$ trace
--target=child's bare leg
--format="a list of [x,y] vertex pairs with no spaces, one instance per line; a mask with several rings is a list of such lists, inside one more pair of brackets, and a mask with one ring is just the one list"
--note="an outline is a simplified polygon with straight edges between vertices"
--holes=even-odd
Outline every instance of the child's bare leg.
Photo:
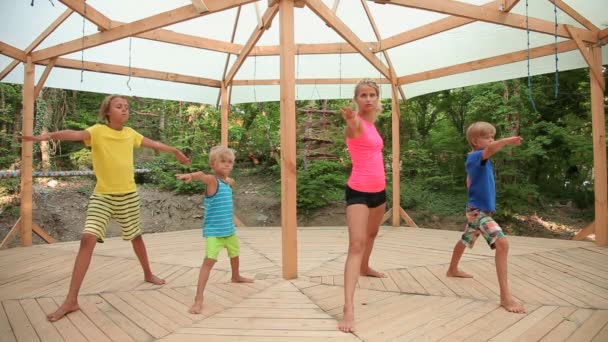
[[508,286],[508,268],[507,259],[509,246],[506,238],[502,237],[497,239],[495,243],[496,251],[495,261],[500,291],[500,296],[501,304],[507,311],[517,313],[526,313],[526,309],[518,302],[515,299],[510,293]]
[[141,265],[144,273],[144,277],[145,281],[156,285],[160,285],[165,284],[165,280],[158,277],[152,273],[149,262],[145,245],[141,234],[131,241],[135,253],[138,258]]
[[230,259],[232,275],[231,281],[237,283],[253,283],[254,279],[244,277],[240,275],[239,266],[239,256],[235,256]]
[[385,211],[386,203],[380,206],[375,208],[369,209],[369,214],[367,226],[367,239],[362,261],[361,266],[360,274],[364,276],[377,277],[381,278],[388,277],[384,273],[377,271],[373,269],[369,266],[369,261],[373,248],[375,240],[379,231],[380,224]]
[[347,206],[347,221],[349,232],[349,243],[348,254],[345,265],[344,278],[344,299],[343,318],[338,324],[339,331],[350,332],[354,331],[354,294],[361,268],[366,246],[367,232],[366,233],[367,218],[369,214],[369,210],[366,205],[355,204]]
[[453,253],[448,271],[446,272],[446,276],[450,277],[454,277],[471,278],[474,276],[458,269],[459,262],[465,250],[466,246],[459,240],[454,247]]
[[96,243],[96,236],[87,233],[83,233],[81,238],[80,247],[75,261],[68,293],[62,305],[54,312],[48,315],[47,314],[47,319],[52,322],[57,321],[69,313],[80,309],[78,304],[77,297],[81,286],[89,266]]
[[192,314],[199,314],[202,312],[204,295],[204,291],[207,282],[209,278],[210,272],[216,262],[216,259],[205,258],[203,264],[201,265],[195,298],[194,302],[188,312]]

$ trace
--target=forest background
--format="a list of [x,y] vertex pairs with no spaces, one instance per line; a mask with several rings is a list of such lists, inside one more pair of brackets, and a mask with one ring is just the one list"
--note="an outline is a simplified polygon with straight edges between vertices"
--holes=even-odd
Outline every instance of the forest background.
[[[579,229],[592,222],[594,214],[592,129],[588,70],[582,69],[559,73],[557,88],[554,75],[532,76],[530,90],[527,79],[517,79],[443,91],[414,98],[400,104],[401,205],[420,227],[460,229],[464,223],[466,197],[464,159],[470,149],[465,138],[466,127],[474,121],[488,121],[497,127],[497,139],[517,134],[524,138],[524,145],[506,148],[492,158],[496,172],[498,219],[509,234],[535,236],[569,238]],[[131,97],[129,125],[144,135],[180,148],[192,158],[191,167],[176,164],[172,155],[156,154],[143,148],[136,151],[136,167],[153,171],[136,177],[141,186],[179,198],[203,193],[203,184],[175,182],[174,173],[208,169],[207,152],[220,140],[220,111],[216,106],[182,102]],[[343,217],[343,191],[351,166],[344,142],[344,124],[339,109],[352,103],[348,100],[317,100],[297,101],[298,177],[297,190],[299,222],[303,225],[345,225],[331,217]],[[240,196],[257,195],[257,206],[266,199],[274,205],[260,218],[260,209],[245,211],[256,218],[241,217],[249,225],[280,225],[280,208],[275,201],[280,192],[280,115],[278,102],[231,105],[229,120],[229,146],[238,152],[234,176],[237,181],[248,180],[249,187]],[[36,134],[63,129],[83,129],[96,123],[99,105],[105,94],[44,88],[36,102],[34,130]],[[21,106],[21,89],[20,85],[0,84],[0,170],[18,169],[20,156]],[[90,151],[81,142],[51,142],[34,146],[34,170],[75,170],[92,169]],[[19,178],[0,179],[0,239],[19,216]],[[387,169],[388,197],[391,198],[391,99],[383,101],[383,108],[376,125],[385,142],[384,155]],[[92,190],[91,178],[71,178],[60,179],[63,185],[72,184],[77,193],[87,197]],[[34,191],[51,192],[49,180],[36,178],[36,182],[43,185]],[[52,222],[38,222],[44,227]],[[79,232],[83,227],[72,227]]]

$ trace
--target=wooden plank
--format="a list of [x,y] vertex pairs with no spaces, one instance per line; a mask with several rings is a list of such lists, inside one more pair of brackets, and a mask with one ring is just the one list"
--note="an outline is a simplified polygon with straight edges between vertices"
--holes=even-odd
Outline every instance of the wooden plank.
[[578,232],[576,234],[572,239],[572,240],[577,241],[581,241],[585,239],[588,235],[593,233],[594,231],[594,223],[592,222],[584,228],[582,229]]
[[[60,25],[70,16],[73,11],[70,9],[66,9],[63,13],[44,30],[24,51],[27,55],[32,51],[47,37]],[[0,81],[5,77],[19,64],[19,60],[14,60],[6,67],[0,73]]]
[[343,38],[350,44],[380,72],[387,78],[391,79],[391,73],[387,66],[371,51],[364,44],[350,28],[335,15],[331,11],[321,0],[306,0],[307,6],[332,28]]
[[15,336],[11,328],[11,326],[7,316],[3,307],[0,302],[0,336],[2,336],[3,341],[10,342],[15,342],[16,340]]
[[[493,9],[452,0],[392,0],[388,1],[380,0],[374,0],[377,2],[385,2],[390,4],[430,11],[440,13],[462,17],[523,30],[529,29],[530,31],[548,34],[553,36],[555,33],[555,22],[528,17],[528,25],[526,25],[526,17],[522,15],[500,11],[498,8]],[[581,29],[577,29],[584,41],[594,43],[598,41],[597,37],[593,32]],[[557,35],[566,38],[572,38],[568,33],[563,25],[559,24],[557,28]]]
[[392,148],[391,152],[392,158],[392,185],[393,189],[392,196],[392,207],[394,208],[392,216],[392,227],[399,227],[401,222],[400,211],[396,209],[401,208],[400,199],[401,195],[400,184],[401,186],[400,168],[401,161],[400,156],[400,119],[401,115],[397,89],[400,88],[397,84],[397,77],[394,70],[391,69],[392,78],[391,93],[392,108],[391,121],[391,138]]
[[54,243],[59,242],[55,239],[45,231],[39,226],[36,224],[32,223],[32,231],[38,236],[46,242],[50,244],[50,243]]
[[162,327],[156,322],[139,311],[138,309],[131,306],[116,294],[106,293],[100,295],[124,315],[155,338],[159,338],[166,335],[170,332]]
[[145,18],[101,32],[72,40],[67,42],[36,51],[32,55],[32,60],[36,62],[82,50],[150,31],[198,17],[218,12],[255,1],[256,0],[206,0],[209,11],[201,14],[196,11],[192,5],[188,5]]
[[96,305],[98,309],[104,313],[109,318],[118,326],[130,336],[133,340],[137,341],[146,342],[150,341],[154,338],[144,330],[138,326],[129,318],[124,315],[106,301],[102,299]]
[[569,316],[563,320],[558,325],[545,335],[540,341],[554,341],[558,340],[563,341],[567,340],[569,336],[591,316],[594,310],[584,309],[578,309]]
[[82,0],[58,0],[68,8],[68,10],[76,12],[87,19],[89,21],[97,26],[99,30],[108,30],[111,26],[111,20],[103,14],[97,10],[87,2]]
[[28,319],[23,309],[17,300],[8,300],[2,302],[7,317],[13,332],[18,342],[19,341],[40,341],[34,329]]
[[[53,325],[61,335],[64,340],[72,342],[86,342],[87,340],[80,332],[72,323],[69,319],[62,319],[52,323]],[[46,315],[53,313],[57,309],[57,305],[52,298],[40,298],[36,300],[40,306],[43,310]]]
[[280,108],[281,116],[280,120],[281,158],[281,215],[282,237],[282,274],[284,279],[295,279],[298,273],[297,268],[297,224],[296,191],[297,178],[296,173],[296,119],[295,96],[294,29],[294,5],[292,1],[281,1],[279,5],[280,13],[280,43],[281,47],[280,62],[281,93]]
[[562,0],[549,0],[550,2],[555,4],[560,9],[578,22],[589,30],[594,31],[599,31],[599,28],[596,26],[586,18],[579,13]]
[[10,230],[0,244],[0,249],[8,248],[8,246],[14,239],[16,235],[21,229],[20,224],[21,220],[20,216],[18,219]]
[[63,339],[55,327],[48,321],[44,312],[42,309],[34,299],[24,299],[19,301],[30,321],[32,326],[35,330],[38,336],[39,336],[45,341],[63,341]]
[[[164,81],[200,85],[219,88],[221,83],[220,81],[211,79],[192,76],[173,73],[155,71],[148,69],[129,67],[104,63],[83,61],[65,58],[58,58],[54,66],[68,69],[81,70],[128,76],[160,80]],[[42,61],[38,63],[44,65],[51,63],[47,60]]]
[[38,82],[35,87],[34,94],[34,98],[38,98],[39,94],[45,83],[49,75],[57,60],[57,58],[54,58],[50,59]]
[[[591,76],[590,84],[591,90],[592,131],[593,141],[594,165],[594,176],[595,212],[595,219],[594,223],[597,246],[608,246],[608,195],[606,151],[606,136],[604,98],[602,86],[595,77]],[[601,70],[602,66],[602,48],[593,46],[591,50],[593,68]]]
[[115,323],[102,311],[96,306],[104,302],[99,296],[85,296],[78,301],[82,312],[108,337],[113,341],[134,341],[130,336]]
[[11,58],[18,60],[22,62],[26,62],[26,53],[22,50],[19,49],[9,44],[0,41],[0,54],[4,55]]
[[278,11],[278,4],[268,8],[261,19],[261,25],[255,28],[240,52],[236,60],[227,74],[225,80],[225,84],[230,84],[246,58],[248,57],[250,52],[257,43],[262,36],[265,31],[269,28],[274,18]]
[[590,341],[607,325],[608,321],[608,311],[603,310],[601,311],[595,311],[588,319],[583,322],[573,334],[569,336],[568,341]]
[[[32,187],[33,148],[33,141],[22,141],[21,161],[20,192],[21,203],[20,208],[21,246],[32,246],[32,207],[33,209],[32,196],[33,192]],[[22,120],[22,136],[33,135],[33,127],[35,100],[34,95],[34,87],[35,69],[30,56],[28,56],[25,66],[22,93],[23,101]]]
[[[422,72],[405,76],[399,77],[399,85],[411,83],[463,73],[469,71],[479,70],[521,61],[528,59],[528,49],[519,51],[469,62]],[[550,55],[555,53],[555,44],[548,44],[542,46],[530,49],[529,53],[531,59]],[[574,41],[569,40],[557,44],[557,48],[559,53],[575,50],[577,47]]]
[[577,32],[574,32],[574,28],[569,25],[565,25],[566,29],[570,34],[577,45],[579,51],[588,65],[590,70],[591,75],[592,75],[601,87],[602,93],[605,89],[605,82],[603,77],[602,66],[600,62],[600,64],[594,63],[593,56],[592,58],[591,53],[585,45],[580,37]]
[[180,326],[168,317],[169,316],[166,312],[157,310],[158,307],[153,307],[149,305],[145,302],[130,292],[120,292],[116,294],[125,302],[138,312],[143,315],[155,322],[159,326],[169,332],[176,330]]
[[203,13],[209,11],[209,9],[203,0],[191,0],[192,4],[195,8],[198,13]]
[[229,107],[227,93],[227,89],[224,82],[222,82],[220,87],[221,105],[221,144],[228,147],[228,123]]
[[532,329],[536,326],[543,320],[552,313],[556,311],[559,308],[556,306],[543,306],[531,312],[519,321],[501,332],[497,335],[490,339],[491,342],[502,341],[516,341],[520,339],[520,335],[531,329]]

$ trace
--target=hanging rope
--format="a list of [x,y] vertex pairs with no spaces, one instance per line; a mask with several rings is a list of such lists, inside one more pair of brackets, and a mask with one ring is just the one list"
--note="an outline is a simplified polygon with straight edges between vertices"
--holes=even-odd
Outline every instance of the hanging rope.
[[559,90],[559,79],[558,58],[558,45],[557,41],[558,37],[557,33],[558,27],[557,6],[557,1],[553,1],[554,5],[555,27],[555,31],[554,35],[555,41],[555,98],[559,97],[558,96]]
[[130,92],[132,90],[130,86],[131,76],[131,66],[132,48],[132,37],[130,37],[129,40],[129,49],[128,68],[128,79],[126,84]]
[[82,83],[83,81],[84,67],[84,55],[85,35],[85,22],[87,10],[87,5],[86,0],[84,0],[83,5],[84,5],[84,9],[82,19],[83,19],[82,26],[82,40],[81,61],[81,77],[80,82]]
[[528,0],[526,0],[525,6],[526,8],[525,15],[526,13],[526,21],[527,43],[527,64],[528,86],[528,94],[529,100],[533,107],[535,112],[537,112],[537,110],[536,105],[532,96],[532,86],[530,70],[530,34],[529,25],[528,4]]

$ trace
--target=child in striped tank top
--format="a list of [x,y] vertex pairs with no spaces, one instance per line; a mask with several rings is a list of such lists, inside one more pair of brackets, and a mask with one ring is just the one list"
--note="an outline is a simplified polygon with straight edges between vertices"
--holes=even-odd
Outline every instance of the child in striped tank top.
[[236,235],[233,207],[232,186],[236,183],[228,175],[233,169],[235,158],[235,154],[233,150],[224,146],[214,146],[209,153],[209,164],[215,174],[206,174],[201,171],[187,174],[176,174],[176,178],[188,182],[195,180],[205,183],[206,187],[204,203],[205,212],[203,226],[203,235],[206,239],[205,258],[200,270],[195,300],[188,312],[195,314],[202,313],[205,286],[209,278],[210,272],[217,261],[217,256],[222,249],[226,248],[230,260],[232,272],[232,282],[241,282],[250,283],[255,280],[239,275],[239,241]]

